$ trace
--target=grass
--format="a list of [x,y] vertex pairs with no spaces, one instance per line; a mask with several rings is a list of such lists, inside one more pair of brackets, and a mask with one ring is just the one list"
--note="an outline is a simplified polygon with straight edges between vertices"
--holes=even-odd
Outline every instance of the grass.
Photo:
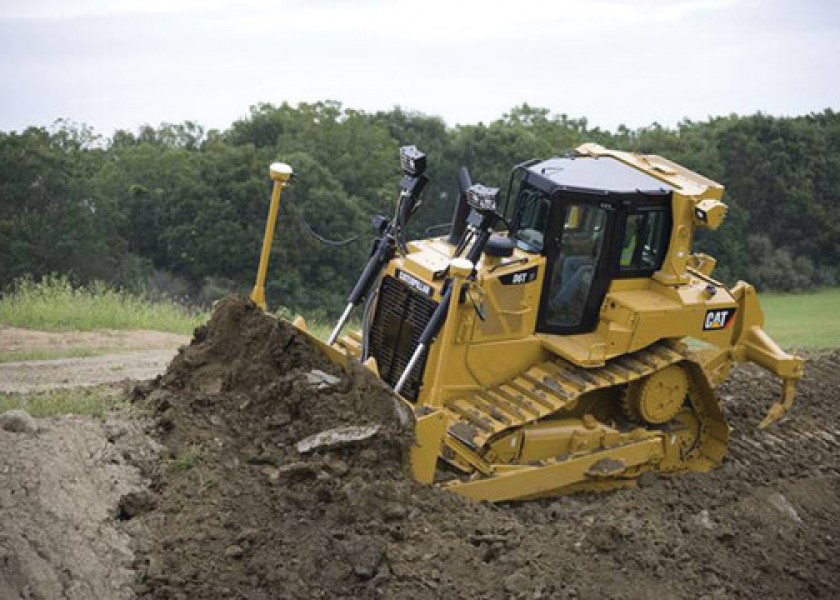
[[208,314],[189,309],[172,301],[155,301],[114,288],[101,282],[82,287],[73,286],[66,277],[52,276],[37,282],[27,279],[18,280],[11,292],[0,298],[0,326],[13,326],[48,331],[74,330],[87,331],[102,329],[147,329],[184,334],[190,334],[194,328],[207,320]]
[[0,394],[0,414],[10,409],[24,409],[33,417],[44,417],[69,414],[102,416],[106,411],[127,405],[125,397],[121,390],[107,387],[96,387],[92,388],[77,388],[36,393],[16,394]]
[[[307,321],[306,326],[307,331],[320,340],[326,342],[332,332],[333,328],[335,324],[328,321],[316,321],[312,323]],[[343,337],[352,331],[359,329],[359,323],[348,323],[341,331],[341,335],[338,337]]]
[[60,359],[71,358],[81,358],[126,352],[131,352],[140,348],[121,347],[117,348],[107,347],[70,347],[66,348],[44,348],[26,349],[4,352],[0,352],[0,364],[11,362]]
[[200,450],[196,445],[192,445],[182,451],[174,458],[169,461],[169,468],[174,471],[186,471],[191,469],[196,466],[200,458]]
[[781,294],[763,293],[759,295],[765,314],[766,320],[765,329],[784,348],[827,348],[840,346],[840,287],[806,294]]
[[[328,321],[321,318],[314,319],[310,321],[304,312],[302,315],[306,321],[306,325],[307,331],[315,337],[323,341],[326,341],[334,328],[337,321]],[[339,339],[354,331],[361,330],[361,320],[358,316],[357,318],[351,318],[344,326],[339,337]],[[277,315],[291,323],[298,313],[290,313]]]
[[[312,323],[307,323],[307,328],[310,333],[323,341],[327,340],[335,324],[321,321],[317,321]],[[345,326],[342,332],[342,336],[355,329],[358,329],[358,323],[355,327]]]

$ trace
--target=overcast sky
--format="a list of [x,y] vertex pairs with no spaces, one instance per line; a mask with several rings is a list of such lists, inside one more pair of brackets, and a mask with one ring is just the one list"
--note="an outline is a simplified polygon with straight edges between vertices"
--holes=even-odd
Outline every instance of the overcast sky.
[[829,0],[679,0],[506,0],[392,0],[221,1],[217,0],[1,0],[0,11],[0,130],[16,130],[65,118],[91,125],[106,136],[116,128],[193,120],[207,127],[225,128],[257,102],[281,103],[335,99],[349,107],[372,111],[399,106],[444,118],[449,125],[495,120],[511,108],[524,102],[573,116],[585,116],[600,127],[641,126],[657,121],[671,126],[684,117],[700,120],[712,115],[761,112],[791,116],[840,106],[840,2]]

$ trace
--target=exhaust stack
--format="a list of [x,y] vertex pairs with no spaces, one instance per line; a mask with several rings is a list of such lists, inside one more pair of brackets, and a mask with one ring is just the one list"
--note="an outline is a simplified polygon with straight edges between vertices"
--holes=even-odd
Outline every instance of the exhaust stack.
[[459,190],[459,194],[456,203],[449,235],[448,239],[448,243],[452,245],[457,245],[462,237],[466,227],[466,221],[469,214],[470,208],[467,202],[466,192],[472,185],[470,176],[466,167],[461,167],[457,175]]

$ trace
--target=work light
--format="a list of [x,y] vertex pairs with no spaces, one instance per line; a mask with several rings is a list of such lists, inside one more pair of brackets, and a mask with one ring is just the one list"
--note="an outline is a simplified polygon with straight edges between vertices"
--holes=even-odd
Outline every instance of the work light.
[[493,188],[480,184],[475,184],[468,188],[466,195],[467,203],[473,208],[479,211],[495,211],[497,204],[496,198],[499,192],[499,188]]
[[400,148],[400,162],[402,170],[406,175],[416,177],[422,175],[426,169],[426,155],[418,150],[416,146],[404,146]]

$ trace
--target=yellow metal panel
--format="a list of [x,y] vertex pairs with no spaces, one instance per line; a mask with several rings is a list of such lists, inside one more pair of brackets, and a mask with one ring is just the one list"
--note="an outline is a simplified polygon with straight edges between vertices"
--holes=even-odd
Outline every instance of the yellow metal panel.
[[444,487],[472,500],[485,500],[495,502],[539,495],[589,480],[596,483],[598,479],[587,474],[598,462],[608,459],[621,462],[624,469],[653,462],[663,457],[662,441],[657,437],[585,455],[581,457],[548,463],[544,466],[521,466],[513,467],[487,478],[480,478],[467,482],[457,482]]
[[410,452],[410,459],[414,476],[420,483],[432,483],[434,479],[438,457],[447,425],[447,417],[443,411],[436,411],[417,417],[415,427],[415,440]]
[[723,186],[703,176],[665,158],[657,155],[646,155],[607,149],[597,144],[589,143],[579,146],[576,150],[578,154],[592,156],[610,156],[674,187],[684,194],[702,196],[718,199],[722,197],[723,191]]

